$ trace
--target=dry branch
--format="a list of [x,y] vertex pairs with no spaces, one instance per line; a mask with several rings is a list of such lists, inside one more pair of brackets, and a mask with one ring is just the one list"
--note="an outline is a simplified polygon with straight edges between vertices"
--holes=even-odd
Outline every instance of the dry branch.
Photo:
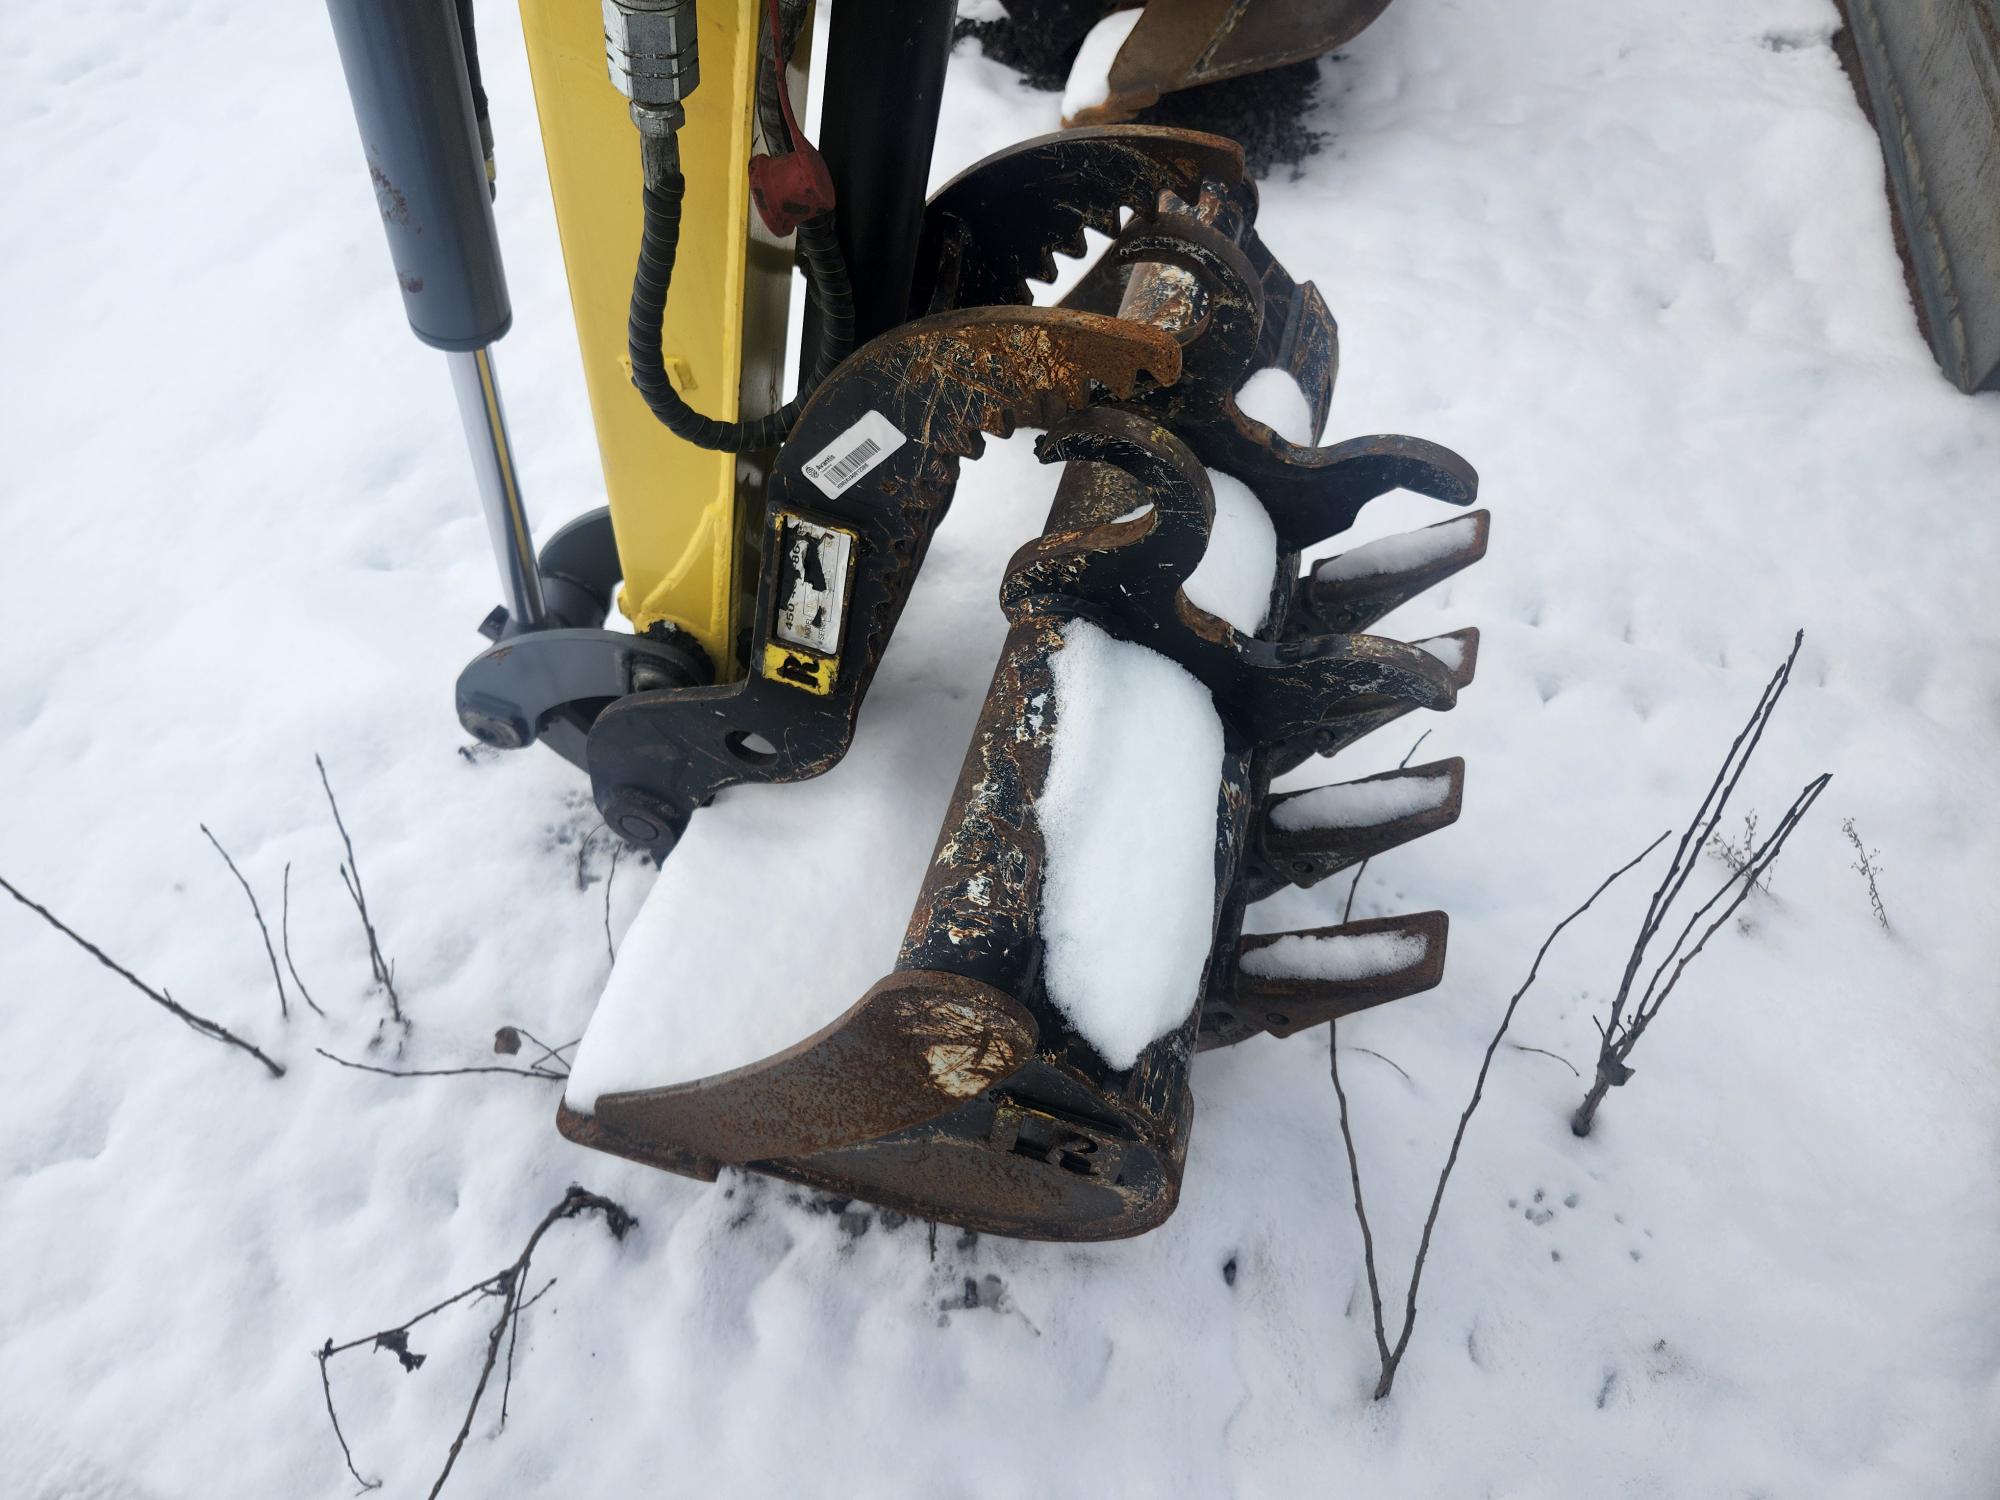
[[[406,1373],[420,1369],[427,1356],[409,1349],[408,1336],[413,1327],[449,1307],[476,1296],[498,1296],[502,1307],[488,1333],[485,1357],[461,1426],[452,1442],[443,1467],[428,1493],[432,1500],[440,1493],[462,1450],[498,1359],[503,1336],[509,1344],[505,1385],[510,1391],[513,1351],[520,1314],[554,1284],[553,1279],[532,1296],[523,1298],[522,1290],[529,1265],[544,1234],[557,1223],[590,1212],[601,1213],[612,1236],[620,1241],[638,1222],[625,1208],[615,1202],[573,1184],[536,1226],[518,1257],[502,1270],[446,1298],[400,1324],[336,1345],[330,1337],[313,1355],[319,1365],[327,1409],[349,1471],[364,1490],[376,1489],[382,1482],[365,1480],[359,1473],[338,1422],[326,1364],[332,1357],[365,1346],[394,1353]],[[503,1390],[502,1424],[504,1428],[506,1394]]]
[[[1596,1111],[1610,1088],[1623,1085],[1633,1075],[1627,1059],[1685,969],[1713,934],[1760,884],[1768,890],[1770,869],[1793,829],[1831,778],[1824,774],[1807,784],[1780,820],[1776,829],[1739,864],[1732,860],[1730,876],[1689,919],[1639,995],[1636,1006],[1628,1018],[1634,987],[1649,951],[1696,866],[1699,853],[1715,838],[1722,815],[1785,691],[1803,640],[1803,630],[1797,632],[1789,654],[1767,683],[1751,715],[1730,746],[1708,790],[1683,833],[1667,873],[1650,900],[1605,1020],[1596,1023],[1601,1044],[1592,1085],[1570,1120],[1574,1135],[1589,1135]],[[1736,896],[1684,957],[1681,950],[1700,921],[1734,889]],[[1661,980],[1678,957],[1679,961],[1662,990]]]
[[504,1074],[548,1081],[562,1081],[568,1076],[567,1071],[559,1072],[539,1066],[520,1068],[495,1065],[487,1065],[432,1069],[404,1069],[387,1067],[350,1060],[316,1047],[316,1054],[343,1067],[390,1077],[405,1078],[437,1077],[476,1074]]
[[1531,1053],[1543,1056],[1559,1062],[1571,1071],[1574,1076],[1581,1078],[1580,1071],[1565,1058],[1554,1052],[1546,1049],[1511,1042],[1507,1044],[1511,1049],[1525,1053]]
[[1483,1088],[1492,1062],[1521,999],[1536,980],[1542,960],[1563,930],[1584,914],[1611,885],[1650,854],[1670,834],[1664,831],[1646,849],[1608,876],[1581,905],[1556,924],[1539,949],[1524,982],[1509,1000],[1498,1028],[1486,1048],[1470,1098],[1462,1114],[1435,1189],[1411,1271],[1400,1332],[1393,1346],[1388,1341],[1371,1226],[1367,1215],[1346,1095],[1338,1077],[1338,1043],[1332,1040],[1330,1070],[1339,1106],[1340,1126],[1348,1160],[1356,1214],[1361,1227],[1375,1338],[1382,1367],[1373,1399],[1380,1400],[1388,1395],[1413,1331],[1419,1288],[1441,1204],[1471,1119],[1483,1096]]
[[316,752],[315,763],[347,855],[346,861],[340,868],[341,877],[355,906],[366,935],[373,978],[386,992],[392,1020],[408,1036],[412,1025],[403,1012],[393,981],[393,964],[385,958],[365,897],[352,842],[340,813],[322,758]]
[[273,1077],[282,1077],[286,1069],[255,1046],[218,1024],[193,1013],[177,1003],[166,992],[154,989],[65,924],[47,909],[29,898],[1,876],[0,887],[16,901],[38,914],[48,923],[145,995],[198,1033],[245,1051],[263,1064]]
[[289,1012],[286,994],[276,955],[254,891],[224,847],[205,824],[199,824],[200,830],[219,854],[243,890],[249,902],[267,954],[280,1002],[281,1019],[289,1020]]
[[[1594,1081],[1571,1121],[1573,1133],[1581,1137],[1590,1134],[1595,1113],[1610,1088],[1626,1083],[1634,1073],[1626,1061],[1693,959],[1702,952],[1710,938],[1736,911],[1758,885],[1758,878],[1775,862],[1787,838],[1832,778],[1824,772],[1805,787],[1786,812],[1773,834],[1757,849],[1750,864],[1729,879],[1694,913],[1647,984],[1628,1022],[1619,1018],[1617,1001],[1610,1025],[1600,1027],[1600,1053]],[[1734,889],[1735,896],[1702,933],[1695,945],[1683,954],[1681,949],[1697,923]],[[1674,965],[1671,976],[1659,987],[1670,963]]]
[[325,1013],[313,999],[297,972],[289,946],[289,881],[290,861],[284,867],[282,887],[283,895],[281,914],[281,944],[287,969],[304,1002],[317,1014],[324,1018]]

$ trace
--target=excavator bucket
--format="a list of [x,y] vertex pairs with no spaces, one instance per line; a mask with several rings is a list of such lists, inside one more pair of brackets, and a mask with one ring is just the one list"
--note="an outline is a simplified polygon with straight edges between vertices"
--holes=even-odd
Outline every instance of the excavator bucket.
[[[1484,554],[1482,512],[1316,560],[1373,498],[1396,488],[1467,506],[1477,477],[1453,452],[1404,435],[1323,440],[1340,353],[1333,316],[1263,245],[1240,148],[1219,136],[1118,124],[1064,131],[992,155],[921,201],[952,24],[951,0],[873,0],[830,19],[822,153],[805,135],[792,97],[808,6],[620,0],[523,8],[609,502],[534,546],[490,351],[512,319],[499,259],[469,6],[444,0],[329,0],[410,327],[449,356],[504,593],[456,690],[461,725],[495,750],[544,744],[587,773],[604,823],[663,867],[575,1056],[557,1126],[574,1141],[700,1179],[737,1167],[971,1228],[1061,1241],[1118,1238],[1158,1225],[1176,1204],[1193,1116],[1190,1069],[1197,1051],[1300,1030],[1437,984],[1447,919],[1434,911],[1272,934],[1250,916],[1255,903],[1452,822],[1463,792],[1457,760],[1280,793],[1274,781],[1415,709],[1450,709],[1476,668],[1476,631],[1407,643],[1367,633],[1386,612]],[[1062,468],[1044,528],[1003,569],[998,661],[971,723],[983,655],[946,631],[916,676],[888,652],[966,461],[1020,428],[1041,428],[1037,456]],[[1112,67],[1106,115],[1154,92],[1331,46],[1385,3],[1152,3]],[[808,287],[797,394],[778,398],[788,237]],[[1095,233],[1109,241],[1056,306],[1034,295]],[[977,618],[952,589],[958,630]]]
[[1112,8],[1084,40],[1065,101],[1064,124],[1076,127],[1130,121],[1165,94],[1320,56],[1353,38],[1387,9],[1387,0],[1162,0],[1145,0],[1139,5]]
[[[1009,628],[901,942],[838,1018],[749,1063],[690,1079],[663,1065],[656,1086],[596,1088],[592,1053],[630,1045],[599,1007],[557,1122],[571,1140],[700,1179],[734,1166],[977,1230],[1060,1241],[1128,1237],[1161,1223],[1175,1206],[1193,1118],[1193,1055],[1267,1032],[1279,1037],[1435,986],[1443,970],[1447,918],[1433,911],[1278,934],[1245,929],[1251,905],[1452,822],[1465,770],[1455,759],[1302,791],[1272,793],[1273,779],[1417,709],[1450,709],[1476,669],[1476,630],[1409,644],[1365,632],[1388,611],[1484,554],[1488,517],[1479,511],[1302,566],[1301,555],[1346,531],[1369,499],[1397,488],[1466,506],[1477,479],[1448,449],[1402,436],[1320,443],[1337,367],[1337,331],[1314,287],[1293,281],[1256,236],[1256,197],[1229,142],[1183,132],[1114,128],[1037,140],[979,163],[930,202],[914,320],[860,349],[818,390],[778,457],[765,514],[766,559],[747,679],[633,694],[605,709],[589,731],[590,763],[608,821],[667,860],[707,800],[736,783],[812,778],[847,752],[865,691],[964,459],[978,456],[982,434],[1039,426],[1038,457],[1064,466],[1044,531],[1008,563],[998,594]],[[670,1032],[674,1005],[703,1016],[766,1004],[755,943],[710,966],[714,994],[647,994],[643,968],[624,987]],[[1297,381],[1314,441],[1292,442],[1238,408],[1237,392],[1271,369]],[[1087,226],[1115,237],[1060,308],[1028,305]],[[804,899],[880,903],[870,870],[855,868]],[[770,872],[775,893],[824,851],[827,828],[803,818],[793,867]]]

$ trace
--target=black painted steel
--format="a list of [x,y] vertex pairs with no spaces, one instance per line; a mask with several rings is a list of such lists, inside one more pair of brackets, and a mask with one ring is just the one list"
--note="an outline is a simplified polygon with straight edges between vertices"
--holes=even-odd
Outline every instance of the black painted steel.
[[[872,0],[835,6],[831,15],[821,115],[821,147],[835,187],[837,236],[853,283],[856,344],[864,343],[905,321],[924,214],[926,190],[956,12],[955,0]],[[808,356],[822,344],[817,318],[809,308],[801,346]]]

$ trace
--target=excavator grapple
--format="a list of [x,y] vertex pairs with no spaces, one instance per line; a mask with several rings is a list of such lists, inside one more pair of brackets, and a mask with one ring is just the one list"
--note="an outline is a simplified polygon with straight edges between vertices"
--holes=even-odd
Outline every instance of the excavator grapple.
[[[836,1018],[758,1059],[698,1077],[628,1059],[647,1087],[572,1087],[557,1122],[571,1140],[700,1179],[734,1166],[987,1232],[1071,1241],[1129,1236],[1159,1224],[1176,1205],[1193,1115],[1194,1055],[1267,1033],[1279,1037],[1435,986],[1444,966],[1447,918],[1434,911],[1272,934],[1245,922],[1253,904],[1446,825],[1458,816],[1465,768],[1453,759],[1330,785],[1274,792],[1274,781],[1416,709],[1447,710],[1474,676],[1476,630],[1410,643],[1367,633],[1384,614],[1484,555],[1484,511],[1302,563],[1347,532],[1369,500],[1395,489],[1467,506],[1477,478],[1460,457],[1428,441],[1386,434],[1322,442],[1339,361],[1336,324],[1312,283],[1296,281],[1256,233],[1257,197],[1235,145],[1217,136],[1130,125],[1067,131],[996,153],[940,188],[883,243],[840,217],[857,165],[834,145],[883,135],[829,125],[825,168],[782,95],[804,8],[769,2],[727,17],[763,54],[743,85],[790,201],[812,300],[798,396],[761,414],[696,412],[683,393],[715,388],[674,370],[669,348],[687,176],[681,137],[699,30],[685,0],[610,0],[604,42],[638,137],[628,187],[644,196],[628,335],[631,388],[593,397],[643,405],[680,444],[739,455],[727,544],[740,553],[742,584],[720,637],[709,619],[645,619],[636,633],[603,628],[615,603],[640,623],[667,593],[636,605],[621,501],[558,532],[535,560],[533,609],[518,588],[458,686],[460,721],[488,745],[547,743],[585,770],[607,825],[667,863],[716,798],[771,798],[835,768],[854,746],[873,682],[961,472],[991,437],[1037,428],[1036,456],[1061,470],[1043,531],[992,573],[1007,632],[918,888],[887,890],[868,868],[847,872],[844,899],[911,912],[903,937]],[[1275,375],[1291,383],[1305,416],[1286,435],[1244,409],[1245,389]],[[694,997],[661,987],[657,1005],[747,1012],[774,1001],[747,978]],[[1088,230],[1103,246],[1058,303],[1035,303],[1065,258],[1089,254]],[[503,491],[496,514],[525,539],[518,494]],[[901,255],[886,316],[879,262]],[[599,309],[578,291],[579,326]]]

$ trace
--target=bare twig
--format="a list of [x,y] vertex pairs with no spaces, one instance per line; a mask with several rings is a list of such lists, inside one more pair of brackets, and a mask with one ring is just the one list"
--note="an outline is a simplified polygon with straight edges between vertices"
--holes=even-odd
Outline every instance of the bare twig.
[[1854,819],[1849,817],[1842,820],[1842,830],[1856,850],[1857,859],[1851,867],[1865,878],[1872,911],[1880,926],[1885,930],[1890,930],[1890,923],[1877,887],[1877,877],[1883,867],[1879,865],[1879,851],[1867,848],[1859,836]]
[[290,861],[284,866],[283,883],[283,900],[281,912],[281,943],[287,969],[304,1002],[317,1014],[324,1017],[325,1013],[314,1001],[297,972],[289,946],[289,881]]
[[165,992],[154,989],[65,924],[47,909],[29,898],[4,878],[0,878],[0,887],[17,902],[33,911],[108,968],[122,977],[138,990],[198,1033],[245,1051],[263,1064],[273,1077],[283,1077],[286,1069],[255,1046],[218,1024],[193,1013],[177,1003]]
[[496,1364],[503,1336],[510,1336],[507,1381],[511,1383],[512,1335],[521,1312],[554,1285],[553,1279],[525,1300],[521,1294],[531,1260],[544,1234],[558,1222],[592,1212],[601,1213],[612,1236],[620,1241],[636,1225],[636,1219],[618,1203],[573,1185],[536,1226],[520,1254],[509,1266],[437,1303],[397,1326],[336,1345],[330,1338],[313,1354],[320,1366],[328,1413],[352,1475],[367,1490],[380,1485],[361,1479],[337,1420],[326,1368],[329,1358],[365,1345],[395,1354],[405,1372],[415,1372],[427,1357],[408,1348],[408,1333],[415,1325],[453,1305],[473,1297],[495,1296],[501,1299],[501,1310],[488,1332],[486,1353],[463,1420],[452,1442],[443,1467],[428,1493],[432,1500],[440,1493],[462,1450]]
[[1513,1050],[1541,1055],[1561,1063],[1571,1071],[1574,1076],[1581,1078],[1581,1073],[1572,1063],[1558,1054],[1546,1049],[1510,1042],[1506,1044]]
[[412,1025],[402,1010],[393,980],[393,965],[384,956],[377,931],[367,906],[352,842],[340,813],[322,758],[315,753],[315,763],[347,856],[340,873],[363,926],[368,944],[372,976],[387,995],[392,1020],[408,1036]]
[[622,842],[614,841],[611,857],[605,881],[603,923],[608,955],[615,964],[616,952],[611,929],[611,907],[612,887],[623,846]]
[[541,1067],[552,1063],[561,1067],[564,1077],[569,1072],[569,1059],[562,1055],[580,1044],[580,1037],[565,1043],[551,1046],[524,1028],[512,1027],[513,1032],[541,1050],[539,1055],[530,1061],[529,1067]]
[[316,1054],[343,1067],[390,1077],[409,1078],[452,1076],[471,1074],[504,1074],[551,1081],[562,1081],[568,1074],[534,1066],[523,1068],[489,1065],[433,1069],[407,1069],[391,1068],[345,1059],[316,1046]]
[[1413,1085],[1413,1081],[1408,1073],[1392,1059],[1381,1053],[1372,1049],[1356,1046],[1350,1046],[1349,1050],[1374,1057],[1390,1066],[1402,1076],[1405,1080]]
[[[1372,857],[1363,859],[1357,868],[1348,892],[1341,921],[1344,925],[1350,918],[1356,894],[1363,875]],[[1427,728],[1417,739],[1399,763],[1397,769],[1406,768],[1419,747],[1429,735],[1431,731]]]
[[[1704,798],[1682,834],[1667,873],[1649,903],[1604,1022],[1598,1024],[1600,1048],[1592,1085],[1570,1121],[1576,1136],[1589,1134],[1596,1110],[1610,1088],[1622,1085],[1633,1075],[1626,1059],[1666,994],[1657,987],[1702,918],[1740,882],[1741,890],[1719,921],[1732,914],[1754,888],[1769,886],[1769,871],[1790,832],[1829,779],[1821,776],[1790,807],[1776,830],[1739,865],[1733,861],[1730,875],[1681,930],[1638,998],[1637,1008],[1627,1015],[1640,970],[1697,863],[1699,852],[1716,838],[1716,830],[1729,799],[1747,767],[1785,691],[1803,640],[1803,631],[1796,632],[1790,653],[1768,682],[1751,715],[1730,746]],[[1670,990],[1687,963],[1683,960],[1666,987]],[[1694,952],[1699,952],[1710,933],[1704,933]]]
[[383,1482],[379,1479],[371,1481],[363,1478],[355,1467],[350,1448],[339,1423],[333,1401],[327,1365],[328,1357],[337,1352],[330,1336],[321,1349],[315,1352],[323,1387],[323,1393],[331,1424],[341,1447],[346,1467],[360,1488],[361,1493],[380,1488]]
[[516,1306],[511,1322],[503,1383],[503,1393],[498,1428],[504,1431],[509,1409],[512,1373],[521,1314],[538,1301],[557,1283],[553,1276],[539,1291]]
[[1462,1114],[1435,1189],[1411,1271],[1400,1332],[1392,1347],[1388,1339],[1370,1226],[1363,1201],[1360,1173],[1345,1094],[1340,1084],[1337,1068],[1338,1043],[1333,1048],[1332,1076],[1339,1105],[1341,1131],[1348,1158],[1356,1212],[1362,1231],[1365,1263],[1381,1369],[1374,1399],[1387,1397],[1410,1340],[1416,1315],[1419,1287],[1441,1204],[1471,1119],[1483,1096],[1483,1089],[1494,1054],[1502,1042],[1521,999],[1536,980],[1542,960],[1563,930],[1584,914],[1611,885],[1649,855],[1670,834],[1665,831],[1644,850],[1606,878],[1586,900],[1554,927],[1537,952],[1527,977],[1508,1002],[1499,1025],[1485,1051],[1469,1101]]
[[1365,1270],[1371,1305],[1373,1331],[1377,1347],[1381,1371],[1375,1396],[1380,1400],[1392,1383],[1396,1360],[1388,1340],[1371,1225],[1367,1213],[1347,1100],[1338,1072],[1337,1021],[1329,1022],[1330,1042],[1330,1075],[1337,1096],[1340,1127],[1350,1171],[1352,1197],[1363,1240]]
[[[1692,916],[1649,981],[1628,1023],[1604,1038],[1594,1081],[1571,1121],[1573,1134],[1586,1137],[1592,1128],[1594,1114],[1611,1087],[1620,1086],[1634,1074],[1626,1061],[1693,959],[1701,953],[1710,937],[1732,916],[1757,885],[1757,877],[1774,863],[1789,836],[1832,778],[1824,772],[1805,786],[1781,819],[1778,826],[1743,871],[1732,875]],[[1684,955],[1680,950],[1697,923],[1734,889],[1736,895]],[[1663,988],[1659,984],[1670,963],[1675,965]]]
[[279,970],[277,957],[269,938],[268,928],[261,914],[261,910],[252,888],[214,834],[202,823],[200,830],[222,858],[248,899],[265,947],[280,1001],[281,1019],[289,1020],[289,1011],[282,977]]
[[577,890],[581,892],[587,889],[586,867],[586,856],[591,844],[598,833],[604,831],[602,825],[588,829],[580,839],[578,845],[575,877]]

